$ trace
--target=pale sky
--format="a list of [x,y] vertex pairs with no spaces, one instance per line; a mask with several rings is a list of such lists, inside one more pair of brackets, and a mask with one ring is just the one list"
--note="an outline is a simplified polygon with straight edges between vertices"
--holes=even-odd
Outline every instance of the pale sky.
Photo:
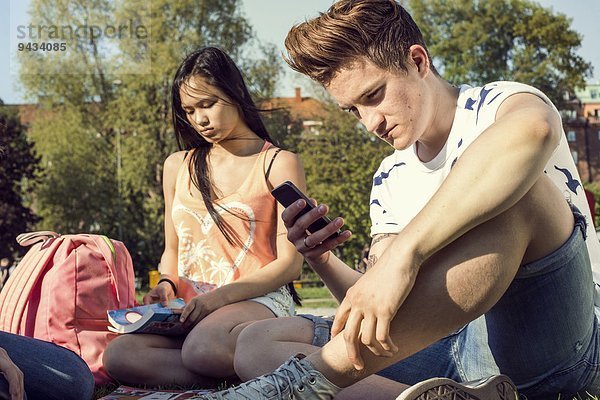
[[[324,11],[332,4],[333,0],[242,0],[245,14],[260,40],[274,44],[283,50],[283,41],[289,29],[292,25],[317,15],[319,11]],[[555,11],[563,13],[572,19],[572,27],[583,36],[582,47],[577,51],[586,61],[590,61],[594,66],[594,77],[588,80],[594,82],[600,80],[600,53],[599,49],[600,27],[598,20],[600,13],[600,0],[537,0],[543,7],[552,7]],[[26,13],[30,0],[0,0],[0,97],[7,104],[21,103],[23,100],[16,84],[17,79],[16,66],[10,64],[10,39],[16,40],[15,19],[22,23],[27,21]],[[293,87],[298,86],[305,88],[306,82],[296,74],[290,71],[279,89],[277,94],[281,96],[293,96]]]

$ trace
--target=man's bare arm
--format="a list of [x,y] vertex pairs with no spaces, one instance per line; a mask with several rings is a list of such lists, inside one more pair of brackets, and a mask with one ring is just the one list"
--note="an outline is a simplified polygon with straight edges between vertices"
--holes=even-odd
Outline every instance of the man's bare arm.
[[386,233],[384,234],[378,234],[374,235],[372,240],[366,267],[367,270],[377,263],[380,256],[390,244],[397,235],[398,234]]

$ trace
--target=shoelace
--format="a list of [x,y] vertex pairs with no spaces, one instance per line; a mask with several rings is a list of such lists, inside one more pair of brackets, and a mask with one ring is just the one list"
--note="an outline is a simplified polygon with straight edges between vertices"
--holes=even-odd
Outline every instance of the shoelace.
[[[292,393],[293,381],[298,382],[302,382],[302,376],[306,376],[310,373],[300,364],[300,360],[294,357],[289,360],[273,372],[254,379],[248,382],[243,383],[236,387],[203,396],[202,399],[213,400],[228,400],[232,399],[241,400],[262,400],[281,399],[285,396],[292,400]],[[271,388],[275,388],[278,397],[273,397],[275,394]]]

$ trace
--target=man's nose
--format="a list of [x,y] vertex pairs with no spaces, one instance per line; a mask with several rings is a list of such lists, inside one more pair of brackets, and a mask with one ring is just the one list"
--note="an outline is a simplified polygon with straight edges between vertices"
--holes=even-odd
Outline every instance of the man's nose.
[[382,113],[374,109],[371,110],[367,110],[363,111],[362,115],[364,115],[363,122],[368,131],[378,134],[384,133],[382,131],[385,127],[384,125],[385,119]]

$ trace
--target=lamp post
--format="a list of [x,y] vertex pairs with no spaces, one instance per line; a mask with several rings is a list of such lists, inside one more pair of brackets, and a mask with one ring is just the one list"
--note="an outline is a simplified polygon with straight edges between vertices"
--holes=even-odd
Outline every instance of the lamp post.
[[117,223],[118,227],[118,232],[119,240],[122,241],[122,204],[123,206],[122,197],[122,179],[121,174],[122,174],[121,151],[121,137],[122,129],[116,129],[116,145],[117,167],[117,182],[118,202],[117,200],[118,208],[118,219]]
[[[122,128],[116,129],[116,141],[115,145],[116,155],[116,168],[117,190],[118,197],[117,202],[118,209],[117,212],[118,222],[117,220],[118,232],[118,237],[121,242],[123,238],[122,233],[122,204],[123,206],[122,197],[122,170],[121,147],[121,134],[124,133]],[[115,90],[119,88],[122,83],[121,79],[117,79],[113,81],[113,85],[115,86]]]

